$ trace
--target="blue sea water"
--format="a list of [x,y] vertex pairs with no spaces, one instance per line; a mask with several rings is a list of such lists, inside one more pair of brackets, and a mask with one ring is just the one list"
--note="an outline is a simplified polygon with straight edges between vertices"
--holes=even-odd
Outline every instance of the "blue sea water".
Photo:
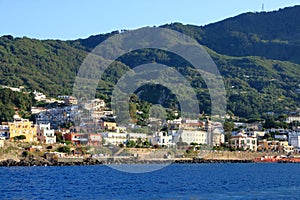
[[300,164],[257,163],[259,164],[250,163],[248,164],[173,164],[153,172],[136,174],[123,172],[116,170],[104,165],[90,166],[41,167],[0,167],[0,199],[112,199],[118,199],[122,200],[131,199],[225,199],[300,199]]

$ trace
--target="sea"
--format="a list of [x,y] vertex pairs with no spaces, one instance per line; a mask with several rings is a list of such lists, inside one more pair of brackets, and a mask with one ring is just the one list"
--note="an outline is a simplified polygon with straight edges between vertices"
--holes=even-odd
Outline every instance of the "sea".
[[[189,199],[193,200],[200,199],[300,199],[300,164],[286,163],[282,164],[278,163],[238,163],[218,164],[172,164],[153,171],[140,173],[135,173],[123,171],[108,165],[80,166],[66,166],[54,167],[50,166],[20,167],[0,167],[0,199],[15,199],[19,200],[28,199],[94,199],[106,200],[108,199],[123,200],[170,199]],[[138,165],[142,168],[146,168],[150,165]],[[125,168],[130,166],[123,165]]]

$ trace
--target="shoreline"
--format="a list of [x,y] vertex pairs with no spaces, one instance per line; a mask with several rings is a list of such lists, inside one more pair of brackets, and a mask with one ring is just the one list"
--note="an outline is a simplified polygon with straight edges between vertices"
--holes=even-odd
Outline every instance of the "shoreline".
[[102,165],[118,165],[127,164],[131,165],[140,164],[210,164],[214,164],[247,163],[300,163],[298,162],[290,162],[286,161],[284,162],[280,161],[272,162],[260,162],[252,160],[246,159],[240,160],[242,159],[204,159],[200,158],[182,159],[165,159],[149,160],[127,159],[122,159],[102,161],[92,158],[87,158],[82,161],[78,162],[79,161],[71,162],[73,161],[65,162],[53,161],[51,162],[47,160],[43,160],[32,158],[34,159],[22,159],[18,161],[11,159],[4,160],[0,161],[0,167],[7,167],[26,166],[30,167],[35,166],[79,166]]

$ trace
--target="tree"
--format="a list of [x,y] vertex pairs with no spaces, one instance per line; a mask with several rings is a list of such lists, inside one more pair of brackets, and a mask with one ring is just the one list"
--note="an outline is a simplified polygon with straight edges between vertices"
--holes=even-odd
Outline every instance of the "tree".
[[25,140],[26,138],[26,136],[24,135],[18,135],[20,136],[15,136],[15,138],[13,139],[18,140]]
[[225,133],[225,142],[229,142],[232,136],[232,134],[230,133]]
[[148,138],[146,138],[146,139],[143,143],[143,147],[148,148],[152,145],[151,144],[148,140]]
[[234,123],[232,122],[226,121],[225,120],[224,125],[223,127],[225,132],[228,133],[232,132],[232,131],[234,127]]
[[22,157],[26,157],[24,158],[28,157],[29,153],[28,151],[23,151],[22,153]]
[[268,116],[266,119],[264,125],[263,123],[263,127],[267,129],[271,128],[275,128],[276,127],[276,123],[273,116]]
[[62,146],[58,148],[58,152],[67,153],[69,154],[71,151],[69,146]]
[[143,143],[142,139],[139,137],[136,142],[136,147],[139,147],[137,148],[142,147]]
[[195,142],[191,142],[190,145],[193,146],[197,146],[199,144]]
[[132,140],[130,140],[126,142],[126,147],[131,148],[135,147],[136,145],[136,143]]
[[136,103],[134,102],[130,102],[129,105],[129,113],[131,118],[134,123],[138,122],[137,121],[136,110],[137,112]]
[[186,146],[189,144],[185,142],[184,143],[182,138],[180,135],[179,140],[177,143],[177,146],[181,147],[182,146]]
[[64,143],[64,142],[63,138],[62,133],[58,132],[55,132],[56,137],[56,141],[60,143]]

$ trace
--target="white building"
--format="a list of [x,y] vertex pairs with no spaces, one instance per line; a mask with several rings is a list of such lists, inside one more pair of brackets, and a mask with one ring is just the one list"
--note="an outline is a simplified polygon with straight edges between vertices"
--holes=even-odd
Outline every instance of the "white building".
[[85,105],[85,109],[90,110],[98,110],[104,108],[105,108],[106,105],[104,100],[97,98],[92,100],[88,100],[88,101]]
[[295,148],[296,148],[300,149],[300,134],[298,133],[289,133],[288,142],[288,144],[294,147]]
[[184,130],[179,130],[174,139],[174,140],[176,143],[179,142],[179,138],[183,139],[182,140],[182,142],[187,143],[189,146],[191,143],[206,144],[207,144],[207,132],[199,130],[193,129],[182,129]]
[[134,140],[135,142],[138,138],[142,138],[140,139],[145,140],[147,137],[148,139],[147,134],[143,133],[128,133],[128,135],[130,139],[130,140]]
[[39,124],[37,128],[37,135],[38,141],[42,143],[51,144],[56,143],[56,137],[54,133],[54,130],[50,128],[50,123],[46,124]]
[[258,137],[263,137],[264,136],[266,132],[264,131],[254,131],[250,132],[250,135]]
[[212,131],[213,142],[213,146],[220,146],[220,145],[225,143],[225,137],[223,129],[218,127],[219,128],[214,128]]
[[296,121],[300,122],[300,116],[290,116],[286,118],[286,122],[289,123],[294,122],[292,121]]
[[9,128],[8,124],[6,125],[2,124],[1,126],[0,124],[0,140],[1,138],[4,139],[9,139]]
[[172,135],[167,133],[168,132],[156,132],[154,135],[149,137],[149,142],[153,144],[154,145],[164,146],[168,146],[169,147],[174,145],[174,143],[172,141]]
[[286,141],[287,140],[287,136],[285,135],[274,135],[275,140],[276,139],[285,140]]
[[40,92],[37,92],[36,90],[32,93],[35,95],[34,99],[38,101],[42,101],[42,100],[46,99],[46,95]]
[[126,144],[127,141],[129,136],[128,135],[127,133],[110,132],[105,132],[107,133],[103,133],[103,137],[105,140],[107,145],[108,144],[117,145],[122,144]]
[[126,143],[128,140],[132,140],[136,142],[140,137],[144,142],[148,137],[147,138],[147,134],[143,133],[135,133],[117,132],[105,132],[107,133],[103,133],[103,136],[106,141],[106,143],[108,143],[113,145],[126,144]]
[[167,122],[168,124],[175,125],[180,125],[182,122],[182,118],[178,118],[180,119],[168,120]]
[[242,149],[247,150],[257,151],[257,138],[254,136],[247,136],[247,134],[239,133],[237,135],[232,137],[230,140],[230,145],[235,148],[238,149]]

